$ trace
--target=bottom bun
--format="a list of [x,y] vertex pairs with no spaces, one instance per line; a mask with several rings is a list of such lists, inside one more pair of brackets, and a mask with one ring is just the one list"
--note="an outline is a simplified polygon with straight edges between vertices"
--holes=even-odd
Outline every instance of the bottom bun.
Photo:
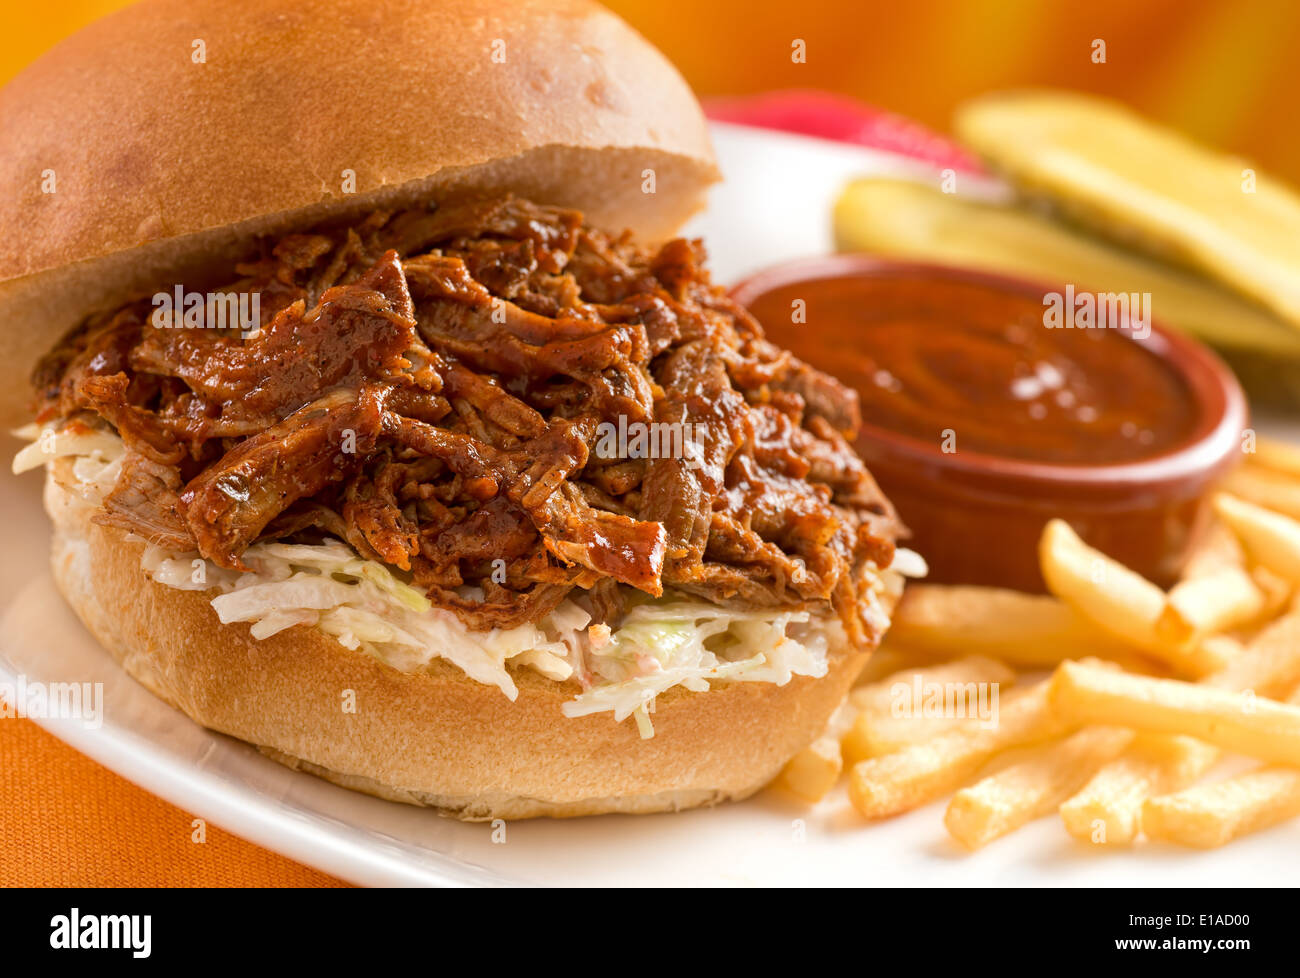
[[557,683],[525,669],[513,672],[520,693],[513,703],[498,688],[473,681],[440,659],[422,673],[404,673],[364,653],[350,651],[314,627],[298,626],[257,641],[246,624],[222,625],[204,593],[158,585],[140,566],[144,544],[122,531],[90,522],[96,506],[49,478],[45,501],[55,526],[51,560],[55,582],[79,617],[126,671],[154,693],[204,726],[249,742],[277,760],[357,791],[420,805],[466,820],[674,811],[748,797],[774,778],[786,761],[820,734],[869,656],[869,646],[831,651],[826,677],[796,677],[784,686],[755,682],[722,683],[702,694],[675,688],[659,696],[653,714],[655,737],[644,741],[632,722],[616,722],[607,714],[565,718],[560,705],[579,691],[576,682]]

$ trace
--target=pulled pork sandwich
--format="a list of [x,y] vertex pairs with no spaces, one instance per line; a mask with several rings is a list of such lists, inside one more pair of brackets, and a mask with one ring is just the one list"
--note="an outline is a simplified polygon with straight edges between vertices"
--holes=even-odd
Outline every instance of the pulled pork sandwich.
[[[327,0],[185,3],[155,0],[108,19],[66,42],[0,93],[4,137],[0,301],[10,362],[35,365],[36,420],[14,468],[46,467],[55,579],[79,617],[135,678],[198,721],[343,785],[473,818],[672,810],[750,795],[820,732],[884,630],[899,589],[893,512],[850,444],[859,420],[854,393],[766,341],[758,324],[708,279],[700,242],[662,238],[696,207],[715,170],[698,106],[673,69],[635,33],[595,4]],[[83,99],[64,97],[92,63],[97,84]],[[187,61],[193,38],[203,40],[206,61]],[[49,171],[57,189],[43,193],[36,175]]]

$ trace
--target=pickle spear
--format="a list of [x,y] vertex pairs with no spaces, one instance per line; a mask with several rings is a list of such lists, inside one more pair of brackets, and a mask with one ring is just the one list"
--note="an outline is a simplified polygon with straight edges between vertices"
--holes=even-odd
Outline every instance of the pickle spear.
[[1075,93],[1028,91],[987,95],[964,105],[956,116],[956,133],[1026,194],[1046,198],[1063,213],[1102,234],[1195,269],[1269,308],[1300,333],[1300,195],[1284,184],[1251,170],[1242,160],[1212,151],[1146,120],[1117,103]]
[[1151,293],[1154,318],[1227,351],[1287,361],[1300,373],[1300,334],[1266,310],[1181,269],[1122,249],[1022,208],[983,202],[943,192],[926,185],[898,179],[871,178],[855,181],[844,190],[834,209],[834,235],[839,251],[868,251],[897,258],[959,265],[1043,282],[1106,291]]

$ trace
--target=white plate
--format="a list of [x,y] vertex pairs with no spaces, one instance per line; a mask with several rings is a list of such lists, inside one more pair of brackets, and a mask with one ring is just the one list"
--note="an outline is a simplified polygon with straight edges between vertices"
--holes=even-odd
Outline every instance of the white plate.
[[[1073,842],[1054,818],[1046,818],[972,856],[961,853],[942,830],[942,803],[885,823],[864,827],[840,793],[810,811],[768,793],[743,804],[670,816],[620,816],[511,824],[503,831],[443,819],[429,812],[356,794],[268,761],[247,745],[203,729],[159,701],[119,670],[63,604],[47,570],[49,528],[41,507],[38,474],[0,479],[0,508],[8,528],[0,571],[0,682],[103,682],[106,718],[97,730],[69,720],[40,720],[42,725],[81,752],[183,809],[265,847],[356,883],[378,885],[548,884],[555,885],[1226,885],[1293,884],[1300,867],[1300,825],[1288,824],[1212,853],[1191,853],[1156,846],[1102,855]],[[852,174],[910,167],[890,157],[812,140],[724,126],[714,129],[728,185],[715,194],[712,209],[691,228],[708,237],[719,282],[787,257],[829,250],[828,207],[840,183]],[[17,443],[0,444],[8,459]]]

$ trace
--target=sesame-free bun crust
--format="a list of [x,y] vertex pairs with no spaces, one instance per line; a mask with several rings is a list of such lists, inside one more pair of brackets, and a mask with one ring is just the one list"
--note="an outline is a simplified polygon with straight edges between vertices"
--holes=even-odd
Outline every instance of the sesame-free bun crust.
[[593,225],[616,231],[628,226],[650,241],[668,235],[702,204],[705,187],[718,177],[704,119],[691,90],[667,60],[622,20],[590,0],[145,0],[70,36],[0,90],[0,371],[0,424],[20,421],[27,370],[58,335],[90,311],[232,260],[252,237],[429,198],[506,190],[583,210]]
[[[514,673],[520,696],[512,703],[496,687],[479,684],[439,660],[428,673],[403,673],[363,653],[350,651],[314,628],[295,627],[264,640],[252,639],[247,624],[222,625],[203,593],[169,588],[153,581],[139,565],[143,544],[121,531],[90,522],[95,506],[49,477],[45,505],[55,525],[51,562],[55,581],[80,619],[131,675],[157,695],[205,726],[252,743],[276,759],[348,787],[393,800],[425,805],[466,820],[673,811],[748,797],[772,779],[788,759],[820,735],[870,653],[868,647],[834,652],[825,678],[797,677],[783,687],[765,683],[726,683],[700,694],[674,689],[659,697],[653,717],[655,737],[643,741],[632,722],[616,723],[607,713],[572,719],[561,715],[561,704],[579,691],[575,683],[558,684],[524,669]],[[354,691],[355,714],[343,710],[347,690]],[[70,466],[62,460],[53,467],[68,479]]]

